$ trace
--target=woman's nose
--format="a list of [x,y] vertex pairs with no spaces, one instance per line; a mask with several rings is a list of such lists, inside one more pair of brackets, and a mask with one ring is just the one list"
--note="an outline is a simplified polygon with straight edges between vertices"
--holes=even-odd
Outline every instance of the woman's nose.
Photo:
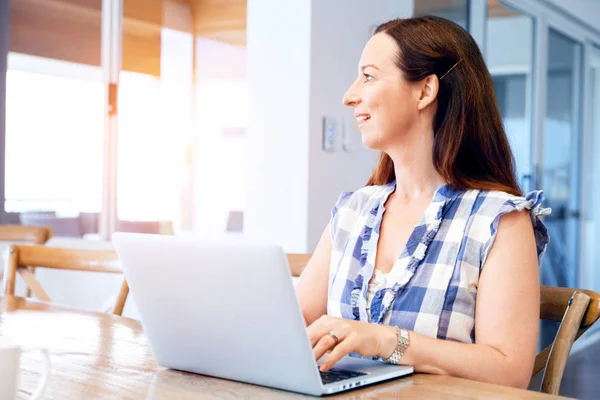
[[343,103],[345,106],[356,107],[356,106],[360,100],[355,87],[355,83],[353,83],[349,88],[343,97]]

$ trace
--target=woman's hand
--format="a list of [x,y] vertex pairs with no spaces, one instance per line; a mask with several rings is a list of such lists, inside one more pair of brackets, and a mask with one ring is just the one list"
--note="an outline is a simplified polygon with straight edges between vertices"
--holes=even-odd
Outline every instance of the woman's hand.
[[[318,319],[306,329],[311,342],[316,361],[320,359],[327,351],[332,350],[319,369],[324,372],[328,370],[342,358],[352,352],[365,356],[389,357],[393,352],[397,342],[396,329],[389,326],[349,320],[325,315]],[[337,337],[338,341],[330,333],[331,331]]]

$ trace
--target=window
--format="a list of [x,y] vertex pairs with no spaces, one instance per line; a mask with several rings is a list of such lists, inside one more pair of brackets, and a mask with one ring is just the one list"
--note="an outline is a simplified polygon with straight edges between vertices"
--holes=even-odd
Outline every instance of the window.
[[518,182],[524,191],[533,190],[533,171],[532,148],[533,138],[532,115],[534,20],[528,16],[520,14],[493,0],[488,3],[486,26],[486,63],[492,76],[498,104],[508,138],[515,158]]
[[99,212],[101,207],[103,136],[103,88],[101,70],[97,67],[59,60],[55,60],[9,52],[8,63],[6,103],[7,110],[6,135],[5,211],[13,212],[49,210],[71,214],[82,211]]

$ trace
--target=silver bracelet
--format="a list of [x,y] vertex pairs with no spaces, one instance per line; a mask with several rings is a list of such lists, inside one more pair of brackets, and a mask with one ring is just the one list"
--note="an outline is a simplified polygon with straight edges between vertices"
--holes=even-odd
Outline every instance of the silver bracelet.
[[386,362],[397,365],[404,354],[406,350],[410,344],[410,338],[408,329],[396,327],[397,341],[396,347],[390,357],[382,359]]

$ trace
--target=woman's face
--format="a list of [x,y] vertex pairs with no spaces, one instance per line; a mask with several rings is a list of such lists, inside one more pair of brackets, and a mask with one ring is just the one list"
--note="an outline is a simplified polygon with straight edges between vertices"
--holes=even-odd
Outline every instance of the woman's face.
[[401,71],[395,62],[399,49],[393,39],[384,32],[375,35],[369,40],[364,49],[359,62],[359,77],[352,84],[344,96],[343,101],[344,105],[354,107],[359,130],[361,131],[363,144],[367,147],[375,150],[386,151],[392,146],[401,144],[416,122],[418,117],[418,105],[420,89],[404,79]]

